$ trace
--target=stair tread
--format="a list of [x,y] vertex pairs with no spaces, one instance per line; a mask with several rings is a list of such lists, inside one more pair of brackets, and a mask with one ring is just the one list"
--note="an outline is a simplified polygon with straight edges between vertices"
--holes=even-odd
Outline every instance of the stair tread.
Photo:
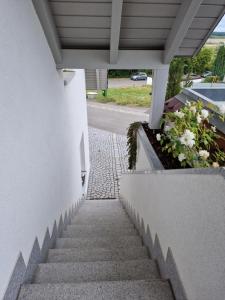
[[139,246],[142,244],[141,239],[138,235],[136,236],[126,236],[108,237],[99,237],[77,238],[58,238],[56,241],[56,248],[75,248],[80,247],[78,248],[91,247],[89,248],[97,247],[112,248],[119,247],[117,248],[126,247]]
[[173,296],[170,289],[168,282],[160,280],[154,280],[150,281],[146,280],[135,280],[131,281],[90,282],[76,284],[72,283],[62,284],[31,284],[22,286],[18,300],[82,300],[130,300],[173,300]]
[[124,219],[113,218],[97,217],[79,218],[79,216],[75,217],[71,220],[71,225],[79,225],[102,226],[102,225],[109,226],[116,224],[116,226],[127,226],[132,224],[128,218]]
[[152,279],[159,279],[159,275],[158,270],[156,264],[153,260],[147,259],[143,259],[141,260],[129,260],[121,262],[122,261],[101,261],[93,262],[61,263],[49,263],[39,264],[34,278],[34,283],[48,283],[71,282],[83,282],[96,281],[125,280]]
[[48,255],[47,262],[38,265],[34,276],[34,280],[33,284],[27,284],[22,286],[18,300],[96,300],[169,300],[174,300],[168,281],[160,280],[160,275],[155,261],[149,259],[147,248],[142,245],[142,241],[122,206],[119,200],[86,200],[83,204],[78,213],[73,218],[71,223],[63,232],[61,238],[57,238],[55,248],[49,250]]
[[117,248],[107,249],[103,248],[81,249],[53,249],[49,251],[47,262],[70,262],[85,261],[83,262],[92,261],[116,260],[126,260],[137,259],[148,258],[148,254],[146,248],[142,246],[138,247],[126,248]]
[[137,235],[137,231],[133,228],[103,228],[105,227],[99,228],[92,227],[88,228],[79,228],[72,226],[67,226],[67,229],[63,231],[62,236],[63,237],[80,237],[99,236],[112,236],[117,235],[121,236],[126,235]]
[[132,223],[124,224],[125,225],[121,224],[105,223],[107,224],[101,223],[97,224],[93,226],[94,225],[88,224],[78,224],[80,223],[72,224],[72,223],[68,225],[67,228],[71,228],[83,230],[99,230],[103,229],[107,230],[114,229],[117,231],[117,230],[126,229],[135,229],[134,225]]

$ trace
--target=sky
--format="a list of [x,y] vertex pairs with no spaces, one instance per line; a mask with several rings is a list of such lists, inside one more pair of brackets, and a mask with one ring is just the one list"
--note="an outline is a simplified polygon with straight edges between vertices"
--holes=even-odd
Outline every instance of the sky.
[[215,29],[216,32],[225,32],[225,16],[224,16],[218,25]]

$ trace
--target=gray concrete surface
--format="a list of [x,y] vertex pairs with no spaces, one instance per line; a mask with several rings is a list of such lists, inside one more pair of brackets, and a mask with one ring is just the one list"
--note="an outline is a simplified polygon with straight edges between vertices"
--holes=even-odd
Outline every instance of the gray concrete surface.
[[88,262],[89,261],[104,261],[115,260],[113,261],[119,260],[119,261],[139,259],[148,258],[147,249],[141,245],[137,247],[132,247],[124,249],[122,248],[116,249],[118,248],[108,249],[103,248],[85,249],[50,249],[47,262],[51,263],[52,262],[75,262],[80,261],[80,262],[84,261]]
[[146,280],[138,280],[136,281],[127,281],[105,282],[96,282],[76,284],[39,284],[27,285],[22,287],[21,294],[18,300],[79,300],[83,299],[88,300],[135,300],[174,300],[171,291],[167,282],[163,282],[159,280],[150,281]]
[[[146,248],[142,246],[142,240],[138,235],[119,200],[86,200],[80,209],[78,214],[73,217],[79,221],[78,226],[68,225],[66,231],[71,238],[61,238],[57,239],[56,248],[50,250],[46,263],[42,263],[38,265],[31,284],[22,286],[20,295],[18,299],[37,300],[46,299],[74,300],[78,299],[89,300],[99,299],[110,300],[135,299],[150,300],[173,300],[172,293],[170,288],[168,282],[160,280],[160,276],[156,262],[150,259]],[[88,225],[83,225],[80,220],[89,220]],[[119,232],[117,220],[119,219],[121,227]],[[131,225],[123,228],[123,223]],[[102,218],[106,221],[105,222],[98,220]],[[107,223],[109,218],[112,223]]]
[[108,81],[108,86],[109,88],[113,88],[128,87],[145,86],[147,81],[134,81],[129,79],[131,78],[109,78]]
[[153,260],[147,259],[138,260],[116,261],[85,262],[71,263],[51,263],[39,264],[35,277],[34,282],[37,283],[68,283],[72,282],[75,283],[97,281],[131,280],[146,279],[159,279],[159,275],[156,263]]
[[[105,237],[73,238],[61,238],[57,239],[56,244],[56,248],[84,248],[103,247],[108,249],[118,247],[123,247],[140,246],[141,240],[139,236],[121,236],[116,238],[112,237]],[[116,224],[116,219],[115,222]]]
[[149,121],[149,115],[145,112],[149,110],[147,108],[131,107],[121,106],[110,104],[106,104],[98,103],[93,101],[87,100],[88,122],[89,126],[104,130],[122,135],[126,135],[129,124],[136,121]]

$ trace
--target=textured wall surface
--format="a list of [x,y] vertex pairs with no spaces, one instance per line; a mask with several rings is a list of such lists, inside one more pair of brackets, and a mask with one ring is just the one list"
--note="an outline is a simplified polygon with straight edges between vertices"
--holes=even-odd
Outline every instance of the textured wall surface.
[[23,0],[1,0],[0,19],[0,128],[0,213],[0,300],[3,295],[20,252],[27,263],[36,235],[41,246],[42,245],[47,226],[52,233],[53,223],[75,202],[81,197],[83,192],[80,175],[80,143],[83,132],[85,141],[86,155],[86,169],[89,169],[87,142],[87,129],[84,70],[77,70],[73,80],[65,89],[60,72],[56,71],[53,59],[40,24],[33,8],[31,1]]
[[[157,235],[160,242],[164,259],[168,256],[168,247],[174,258],[182,282],[189,300],[224,300],[225,290],[224,278],[225,276],[225,238],[225,220],[224,215],[225,207],[224,196],[225,184],[223,175],[199,175],[173,174],[169,175],[157,174],[128,174],[122,176],[121,183],[121,195],[129,204],[145,225],[145,227],[149,226],[153,241]],[[168,268],[166,269],[170,278],[174,276]]]

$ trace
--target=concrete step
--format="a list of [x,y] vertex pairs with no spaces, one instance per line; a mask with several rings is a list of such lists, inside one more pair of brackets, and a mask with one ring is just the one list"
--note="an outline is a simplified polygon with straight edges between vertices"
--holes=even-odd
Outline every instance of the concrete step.
[[72,263],[51,263],[39,264],[36,271],[34,278],[34,283],[77,283],[95,281],[109,281],[124,280],[153,279],[159,279],[159,275],[157,267],[155,262],[149,259],[143,259],[141,260],[131,260],[122,262],[120,261],[107,261]]
[[67,228],[71,228],[82,231],[88,230],[86,231],[95,230],[97,231],[102,230],[113,230],[117,231],[122,230],[128,230],[135,229],[134,225],[130,223],[128,223],[123,226],[121,226],[117,224],[113,224],[107,223],[105,224],[100,222],[100,223],[95,224],[94,226],[89,224],[78,224],[80,223],[68,225]]
[[139,259],[148,258],[148,254],[146,248],[142,246],[138,247],[126,248],[117,248],[107,249],[103,248],[83,249],[53,249],[49,250],[47,262],[86,262],[91,261],[89,262],[102,261],[111,261],[109,260],[116,261],[132,260]]
[[79,249],[86,248],[109,248],[107,249],[116,248],[126,248],[136,246],[141,246],[142,244],[141,238],[138,236],[119,236],[117,237],[100,237],[78,238],[58,238],[56,241],[56,247],[54,248],[81,248]]
[[169,286],[168,282],[159,280],[150,281],[144,280],[138,280],[136,281],[125,281],[97,282],[74,284],[34,284],[22,286],[18,300],[81,300],[174,300],[173,296]]
[[121,211],[116,211],[118,212],[112,211],[106,211],[108,212],[100,211],[79,211],[79,215],[78,213],[77,218],[96,218],[113,219],[120,219],[121,221],[126,220],[128,219],[129,221],[127,214],[125,212]]
[[62,232],[62,237],[69,237],[73,238],[82,237],[93,237],[112,236],[137,235],[137,231],[133,228],[103,228],[94,228],[96,227],[88,228],[78,228],[75,226],[68,226],[66,230]]
[[71,225],[89,225],[93,227],[96,226],[111,226],[115,225],[121,227],[129,226],[132,224],[130,220],[127,218],[108,218],[103,216],[95,217],[91,216],[86,218],[82,218],[78,215],[74,217],[73,218],[71,221]]
[[123,207],[119,204],[103,205],[88,205],[90,204],[81,206],[80,211],[84,210],[85,211],[94,210],[92,211],[99,210],[111,211],[115,210],[113,211],[117,211],[119,210],[124,211]]
[[112,208],[117,207],[121,207],[121,208],[123,207],[121,202],[118,200],[87,200],[83,202],[82,207],[82,208],[85,207],[110,207]]
[[111,206],[118,206],[122,207],[122,205],[120,201],[115,199],[116,200],[112,199],[103,199],[105,200],[100,199],[98,200],[85,200],[82,205],[82,207],[85,206],[108,206],[106,207]]

